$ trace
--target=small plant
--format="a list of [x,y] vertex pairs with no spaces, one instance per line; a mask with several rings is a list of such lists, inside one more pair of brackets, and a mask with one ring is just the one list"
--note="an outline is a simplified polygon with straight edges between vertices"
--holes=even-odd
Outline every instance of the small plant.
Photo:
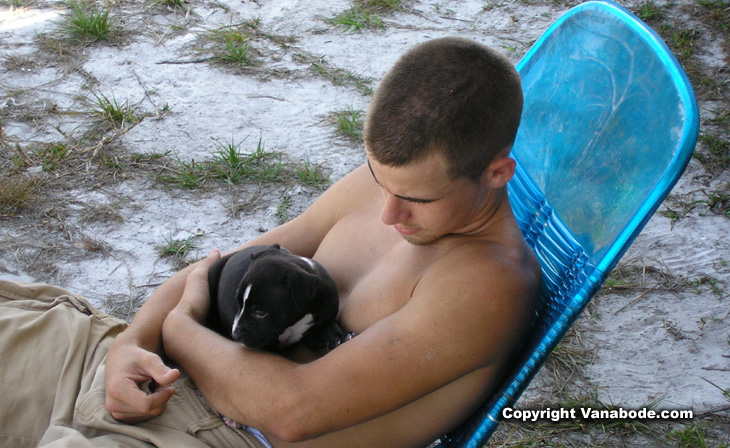
[[369,7],[378,9],[387,10],[396,10],[401,8],[403,0],[366,0],[362,2]]
[[648,22],[660,20],[663,16],[663,15],[659,7],[652,1],[648,1],[641,4],[637,13],[637,15],[640,19]]
[[349,70],[343,69],[336,66],[332,66],[326,62],[324,56],[310,61],[310,66],[314,69],[315,73],[331,81],[334,85],[349,86],[353,86],[363,95],[367,96],[372,94],[373,90],[371,86],[373,80],[369,78],[361,76]]
[[171,186],[191,189],[199,186],[206,178],[206,173],[205,166],[197,163],[192,158],[190,162],[185,162],[176,156],[177,169],[172,169],[172,174],[158,176],[158,180],[171,185]]
[[226,26],[211,30],[210,29],[202,36],[213,43],[213,48],[211,49],[214,54],[212,60],[217,62],[247,66],[253,66],[258,64],[257,53],[251,44],[252,37],[252,33],[259,25],[261,19],[253,19],[252,21],[246,22],[236,25]]
[[47,146],[40,151],[39,155],[41,158],[41,166],[43,171],[53,171],[55,168],[57,163],[61,161],[71,149],[67,146],[60,143],[56,143]]
[[660,211],[660,214],[665,217],[670,219],[672,224],[673,224],[680,219],[683,215],[679,211],[671,209],[670,207],[665,205],[665,210]]
[[280,224],[283,224],[287,222],[291,219],[289,215],[289,210],[292,204],[289,196],[285,196],[277,207],[276,216]]
[[710,134],[702,134],[698,139],[707,146],[710,154],[710,158],[704,160],[700,159],[700,161],[707,165],[708,163],[720,169],[724,169],[730,166],[730,142],[726,139],[722,139]]
[[669,439],[675,442],[675,448],[705,448],[708,446],[706,442],[705,429],[704,425],[700,424],[691,424],[681,430],[674,430],[669,433]]
[[145,164],[153,161],[157,161],[162,159],[168,155],[169,155],[169,151],[163,153],[137,153],[132,155],[131,158],[132,163]]
[[297,174],[299,178],[304,184],[313,186],[319,189],[323,189],[324,185],[329,184],[329,177],[323,174],[321,165],[313,165],[307,156],[304,163],[297,171]]
[[730,3],[723,0],[698,0],[698,4],[706,11],[709,23],[719,31],[727,33],[730,29]]
[[363,111],[349,108],[342,111],[336,112],[335,111],[334,116],[337,122],[337,131],[341,134],[351,139],[356,142],[363,142]]
[[708,196],[706,203],[710,209],[730,218],[730,184],[727,185],[725,190],[719,189],[710,192]]
[[377,14],[387,13],[402,9],[403,0],[355,0],[352,7],[331,19],[326,21],[331,24],[341,26],[347,31],[360,32],[365,29],[385,29],[385,25]]
[[672,49],[680,61],[689,58],[692,54],[694,47],[694,41],[696,37],[696,31],[691,29],[673,31],[672,36]]
[[113,169],[119,169],[123,167],[123,165],[118,158],[119,157],[114,156],[104,153],[100,153],[99,156],[102,165],[108,168]]
[[217,176],[232,184],[238,183],[246,178],[246,157],[240,151],[240,147],[243,142],[235,143],[232,138],[231,143],[223,144],[218,144],[212,165],[217,172]]
[[89,7],[78,1],[71,1],[68,3],[70,10],[61,25],[62,32],[75,39],[79,39],[88,42],[92,42],[109,39],[111,33],[111,27],[108,9],[99,11]]
[[241,153],[240,148],[243,141],[236,143],[233,139],[230,143],[219,144],[215,151],[214,158],[211,164],[211,169],[215,171],[216,176],[230,183],[234,184],[251,179],[270,182],[282,181],[285,176],[284,167],[281,161],[281,153],[267,152],[260,137],[256,148],[252,153]]
[[170,236],[165,238],[166,245],[157,246],[158,253],[160,257],[174,257],[178,259],[183,259],[188,253],[188,252],[197,247],[194,243],[194,236],[191,236],[185,239],[174,239]]
[[97,108],[92,113],[98,117],[100,121],[104,122],[110,125],[114,128],[123,128],[126,123],[138,123],[141,119],[133,114],[134,109],[127,100],[121,104],[117,101],[113,94],[111,99],[102,94],[99,95],[95,94]]
[[108,256],[112,249],[110,246],[100,239],[88,237],[82,237],[81,242],[83,246],[87,251],[92,252],[97,252],[101,253],[104,257]]
[[156,0],[152,3],[155,5],[166,7],[171,9],[174,11],[188,11],[187,1],[183,0]]
[[245,163],[247,178],[252,179],[269,182],[277,182],[285,179],[284,167],[281,161],[281,154],[276,152],[267,152],[260,137],[255,151],[246,156]]
[[381,20],[373,11],[368,8],[364,8],[356,5],[332,18],[326,21],[329,23],[343,27],[347,31],[359,32],[365,29],[371,29],[375,28],[380,29],[386,28]]
[[246,66],[254,65],[255,59],[252,54],[252,50],[248,42],[241,42],[234,40],[224,41],[225,51],[215,58],[217,61],[234,63]]
[[[265,182],[280,182],[292,177],[291,173],[281,159],[281,153],[266,151],[261,137],[255,150],[250,153],[241,152],[240,148],[243,141],[237,143],[233,139],[228,143],[218,143],[212,154],[212,159],[200,162],[193,160],[186,162],[176,156],[175,167],[167,168],[173,174],[159,175],[157,179],[174,187],[191,188],[197,188],[207,179],[220,179],[231,184],[235,184],[251,180]],[[137,163],[143,163],[139,161],[149,156],[137,155]]]
[[[730,400],[730,388],[723,389],[719,386],[711,381],[708,380],[703,378],[703,379],[711,385],[719,390],[726,399]],[[730,344],[730,336],[727,341],[729,346]]]
[[13,214],[16,209],[29,206],[35,202],[39,185],[38,179],[30,177],[20,177],[8,176],[3,174],[0,178],[0,216],[7,216]]

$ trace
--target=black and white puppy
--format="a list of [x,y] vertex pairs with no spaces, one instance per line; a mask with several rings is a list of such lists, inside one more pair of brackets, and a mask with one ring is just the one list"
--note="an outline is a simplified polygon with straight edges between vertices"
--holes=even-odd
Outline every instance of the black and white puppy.
[[271,350],[288,346],[301,340],[314,349],[333,348],[343,341],[342,331],[336,321],[339,310],[338,292],[335,283],[323,267],[313,260],[295,255],[276,244],[269,246],[253,246],[223,257],[214,263],[209,270],[209,280],[211,299],[211,308],[209,316],[209,328],[250,348]]

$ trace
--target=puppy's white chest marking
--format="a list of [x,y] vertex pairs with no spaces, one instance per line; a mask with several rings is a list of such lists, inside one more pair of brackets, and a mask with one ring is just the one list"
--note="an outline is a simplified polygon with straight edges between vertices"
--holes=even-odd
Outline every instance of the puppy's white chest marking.
[[307,263],[310,267],[314,269],[315,268],[315,264],[314,263],[311,259],[304,257],[298,257]]
[[243,314],[245,307],[246,300],[247,300],[250,294],[252,286],[252,284],[248,284],[244,292],[243,297],[243,302],[241,308],[235,318],[234,321],[231,332],[234,334],[240,320]]
[[314,324],[313,314],[308,314],[291,326],[286,329],[278,338],[279,343],[278,346],[282,348],[297,342],[301,339],[306,331]]

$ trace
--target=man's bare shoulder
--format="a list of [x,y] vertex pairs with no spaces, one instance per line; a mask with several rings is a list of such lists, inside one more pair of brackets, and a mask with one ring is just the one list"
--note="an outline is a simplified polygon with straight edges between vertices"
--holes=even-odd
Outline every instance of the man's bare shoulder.
[[324,193],[314,205],[324,204],[321,208],[325,208],[331,212],[336,212],[339,217],[345,216],[367,204],[372,204],[372,200],[373,194],[377,193],[377,187],[372,180],[366,165],[362,165],[351,172],[337,182]]
[[[513,347],[529,325],[539,292],[540,274],[539,264],[526,244],[510,245],[496,243],[492,241],[473,240],[466,243],[448,247],[427,269],[414,292],[413,299],[422,302],[426,307],[434,309],[454,326],[459,325],[468,331],[461,336],[466,338],[478,335],[491,344],[501,340],[504,348]],[[492,347],[484,347],[495,360],[508,355],[506,351],[499,353]]]
[[490,284],[516,282],[515,286],[529,290],[534,289],[540,282],[540,269],[536,258],[519,233],[519,229],[510,229],[499,238],[461,237],[444,245],[438,257],[434,262],[430,270],[473,280]]
[[372,185],[367,184],[367,173],[360,167],[341,179],[327,190],[308,208],[303,213],[292,220],[272,230],[252,241],[248,244],[269,244],[278,243],[300,256],[313,257],[324,239],[338,222],[368,204],[368,193],[372,198]]

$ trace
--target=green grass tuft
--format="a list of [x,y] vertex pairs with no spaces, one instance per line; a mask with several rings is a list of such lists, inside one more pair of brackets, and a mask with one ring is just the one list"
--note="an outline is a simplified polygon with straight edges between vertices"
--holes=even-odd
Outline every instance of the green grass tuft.
[[386,29],[381,19],[374,12],[369,9],[358,6],[354,6],[349,9],[339,14],[333,18],[327,20],[327,23],[343,27],[345,31],[360,32],[365,29]]
[[279,204],[277,208],[276,215],[278,222],[281,224],[288,222],[291,218],[289,214],[289,210],[292,204],[289,196],[284,196]]
[[68,4],[70,10],[61,24],[61,31],[74,39],[78,39],[87,42],[93,42],[103,40],[107,40],[112,34],[109,12],[108,10],[99,10],[88,6],[81,2],[72,0]]
[[191,189],[199,187],[207,179],[207,171],[204,164],[196,163],[194,159],[189,162],[185,162],[176,155],[176,160],[177,168],[172,168],[172,174],[168,174],[157,176],[158,180],[173,187]]
[[40,183],[35,177],[23,177],[11,176],[3,174],[0,178],[0,216],[8,216],[14,214],[16,210],[30,206],[34,204],[38,197],[38,191]]
[[363,141],[363,121],[364,115],[363,111],[350,108],[333,113],[335,119],[338,133],[358,143]]
[[60,143],[56,143],[45,146],[41,149],[38,154],[40,158],[41,167],[43,171],[49,172],[54,170],[58,162],[59,162],[69,153],[70,149],[67,145]]
[[225,26],[207,31],[201,36],[212,43],[213,61],[229,64],[244,66],[254,66],[259,64],[256,50],[252,45],[253,32],[258,28],[261,19],[252,19],[252,20],[233,25]]
[[652,1],[648,1],[641,4],[636,14],[641,20],[648,22],[657,21],[663,18],[663,14],[658,6]]
[[165,238],[165,244],[156,247],[160,257],[174,257],[178,259],[184,258],[188,253],[190,251],[196,248],[194,241],[195,236],[191,236],[185,239],[174,240],[171,236]]
[[344,69],[330,64],[326,61],[324,56],[309,61],[309,63],[317,75],[321,76],[327,79],[335,85],[344,86],[354,86],[362,95],[367,96],[372,95],[373,91],[372,85],[373,81],[371,78],[361,76],[350,70]]
[[297,177],[306,185],[313,186],[321,190],[329,183],[329,177],[323,173],[321,164],[316,165],[311,162],[308,157],[304,160],[304,164],[297,169]]
[[134,107],[130,105],[128,100],[120,104],[116,99],[113,94],[111,99],[102,94],[98,95],[94,94],[96,101],[96,109],[92,112],[100,121],[108,124],[115,128],[123,128],[125,124],[132,123],[138,123],[142,119],[134,115]]

